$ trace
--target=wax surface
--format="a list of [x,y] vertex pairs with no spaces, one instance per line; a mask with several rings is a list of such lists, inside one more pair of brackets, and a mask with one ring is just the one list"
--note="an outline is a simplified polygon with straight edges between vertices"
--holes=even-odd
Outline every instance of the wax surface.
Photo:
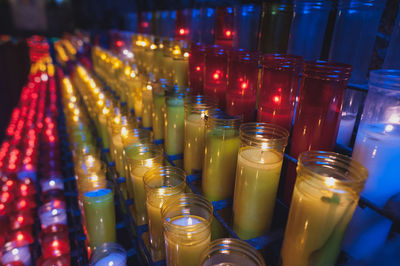
[[306,266],[310,265],[321,266],[335,265],[345,231],[357,204],[357,199],[352,198],[349,194],[339,194],[335,193],[315,187],[303,181],[296,183],[294,190],[289,216],[281,252],[282,266]]
[[[198,266],[201,254],[208,246],[210,242],[210,230],[206,222],[202,217],[191,215],[183,216],[174,217],[171,221],[171,223],[176,224],[181,228],[176,233],[173,229],[169,232],[165,232],[166,254],[167,265],[188,266]],[[196,233],[186,234],[183,232],[193,232],[196,231]]]
[[65,209],[53,209],[40,214],[40,218],[41,224],[43,228],[46,228],[52,225],[57,224],[62,224],[67,225],[67,214]]
[[30,266],[31,264],[31,254],[29,248],[29,246],[21,246],[23,247],[16,248],[2,254],[1,260],[3,264],[11,263],[11,262],[15,261],[19,261],[23,263],[24,263],[25,266]]
[[190,114],[185,120],[185,128],[184,135],[185,133],[184,160],[184,169],[186,173],[190,175],[195,171],[199,171],[202,169],[204,158],[205,122],[202,118],[200,114]]
[[166,120],[165,135],[165,150],[168,155],[182,154],[184,150],[184,100],[177,98],[167,99],[166,112],[166,116],[167,122]]
[[338,143],[348,146],[350,145],[350,143],[352,136],[353,131],[356,119],[356,118],[357,117],[348,115],[346,116],[342,116],[340,124],[339,129],[337,140]]
[[95,266],[126,266],[126,255],[121,254],[117,253],[112,253],[102,258],[92,265]]
[[239,137],[236,134],[234,129],[229,129],[225,130],[216,129],[207,133],[204,164],[203,168],[202,185],[204,194],[208,200],[215,201],[231,197],[233,194],[235,179],[235,175],[237,159],[237,155],[240,143]]
[[281,171],[283,154],[273,150],[262,151],[261,149],[253,147],[245,147],[240,149],[238,157],[238,162],[236,174],[233,214],[234,220],[234,229],[241,239],[250,239],[262,235],[268,231],[272,221],[272,217],[275,204],[275,200]]

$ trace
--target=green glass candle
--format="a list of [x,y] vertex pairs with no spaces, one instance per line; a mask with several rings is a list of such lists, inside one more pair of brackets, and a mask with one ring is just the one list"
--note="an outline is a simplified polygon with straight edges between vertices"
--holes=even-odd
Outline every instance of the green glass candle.
[[207,199],[211,201],[215,201],[228,198],[233,195],[237,157],[240,143],[239,136],[239,126],[241,122],[241,118],[228,116],[221,114],[210,115],[207,121],[206,143],[202,179],[202,186],[203,192]]

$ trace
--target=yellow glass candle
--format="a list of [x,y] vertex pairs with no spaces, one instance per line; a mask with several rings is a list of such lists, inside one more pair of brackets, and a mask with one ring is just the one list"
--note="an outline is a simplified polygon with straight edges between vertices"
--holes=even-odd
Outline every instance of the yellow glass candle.
[[174,84],[176,84],[181,87],[188,87],[188,64],[189,50],[186,43],[183,41],[182,41],[175,43],[175,44],[172,51],[173,63],[173,80]]
[[114,198],[114,194],[111,186],[109,185],[104,188],[98,188],[94,190],[88,191],[84,193],[82,198],[86,222],[86,228],[87,230],[89,243],[91,248],[94,249],[98,246],[106,242],[116,242],[116,228],[115,217]]
[[167,199],[178,194],[184,193],[186,185],[185,180],[186,176],[184,171],[178,168],[169,166],[165,166],[163,167],[154,167],[145,173],[143,180],[145,185],[147,199],[146,202],[149,223],[150,243],[152,248],[158,251],[159,256],[152,259],[156,261],[164,259],[164,239],[161,215],[161,208]]
[[142,116],[142,126],[145,128],[151,128],[152,126],[153,103],[152,85],[151,82],[148,82],[146,86],[144,88],[142,94],[142,101],[143,105]]
[[151,144],[134,144],[125,148],[125,152],[128,162],[129,168],[129,172],[130,184],[132,184],[131,192],[133,192],[134,206],[136,221],[138,225],[146,224],[148,221],[146,207],[146,197],[144,185],[143,181],[143,177],[146,172],[153,167],[162,165],[163,157],[161,148],[155,145]]
[[359,200],[359,195],[364,186],[365,181],[369,172],[359,163],[346,156],[331,152],[310,151],[300,154],[297,169],[297,176],[281,253],[282,266],[335,265],[345,231]]
[[220,114],[210,115],[207,121],[206,143],[202,176],[202,186],[203,192],[206,198],[211,201],[215,201],[225,199],[231,197],[233,194],[235,178],[235,173],[237,161],[237,155],[240,143],[239,136],[239,127],[241,119],[237,117],[231,117]]
[[164,53],[163,62],[163,67],[162,78],[166,79],[168,83],[170,86],[174,85],[173,74],[173,68],[172,47],[172,38],[167,40],[167,38],[163,40],[163,55]]
[[185,98],[184,89],[179,89],[176,85],[167,92],[166,102],[165,125],[165,140],[164,144],[165,148],[165,152],[169,155],[173,155],[182,154],[184,150],[184,96]]
[[199,265],[203,266],[226,265],[232,265],[255,266],[265,266],[265,262],[262,256],[255,248],[251,246],[247,243],[241,240],[230,238],[221,238],[223,239],[218,239],[211,242],[208,248],[203,252],[201,261]]
[[166,110],[165,103],[165,93],[166,87],[165,80],[160,80],[160,82],[154,84],[152,89],[153,95],[153,107],[152,122],[154,138],[156,140],[160,140],[164,139],[164,129],[165,125],[164,120],[165,108]]
[[213,215],[212,216],[213,209],[211,203],[202,196],[194,194],[181,194],[167,200],[162,207],[162,215],[165,238],[166,260],[167,265],[186,266],[198,266],[202,252],[207,249],[211,238],[210,226]]
[[241,125],[240,130],[241,147],[238,154],[234,195],[233,212],[234,230],[241,239],[250,239],[262,235],[268,231],[271,223],[283,160],[283,153],[287,143],[289,132],[285,129],[275,125],[263,123],[247,123]]
[[216,107],[217,106],[208,99],[203,96],[198,95],[190,98],[188,102],[185,105],[185,113],[184,136],[184,169],[187,174],[191,174],[202,170],[204,158],[205,140],[205,119]]

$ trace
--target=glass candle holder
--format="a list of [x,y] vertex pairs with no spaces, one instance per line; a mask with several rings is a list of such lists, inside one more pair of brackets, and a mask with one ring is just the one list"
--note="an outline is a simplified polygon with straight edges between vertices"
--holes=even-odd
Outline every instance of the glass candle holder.
[[139,29],[139,33],[146,34],[151,34],[151,32],[152,12],[147,12],[143,11],[139,13],[139,23],[138,27]]
[[187,42],[181,41],[179,42],[175,42],[173,46],[172,54],[173,60],[173,82],[180,87],[187,88],[188,86],[188,66],[189,50]]
[[400,52],[398,48],[400,44],[400,9],[399,7],[399,12],[392,32],[390,41],[382,68],[385,69],[400,69]]
[[205,55],[205,64],[204,85],[203,89],[204,91],[204,95],[214,98],[218,99],[218,103],[220,107],[225,107],[225,95],[227,88],[227,77],[228,57],[228,53],[227,49],[214,45],[206,48]]
[[160,252],[160,256],[153,256],[155,261],[157,261],[164,258],[164,239],[161,215],[161,209],[164,203],[171,197],[185,192],[186,183],[185,181],[186,175],[184,171],[178,168],[169,166],[162,167],[154,167],[145,173],[143,179],[145,186],[147,199],[146,201],[147,211],[149,219],[149,224],[150,242],[152,249]]
[[345,63],[353,65],[353,71],[349,82],[361,84],[366,82],[366,78],[372,55],[379,24],[385,5],[385,0],[340,0],[338,6],[334,30],[332,38],[329,56],[330,61]]
[[206,198],[211,201],[217,201],[231,197],[233,194],[235,178],[235,173],[237,162],[237,156],[240,144],[239,133],[239,126],[241,122],[241,117],[232,117],[221,114],[214,114],[207,118],[206,125],[207,129],[206,134],[206,139],[204,160],[202,176],[202,186],[203,192]]
[[135,144],[125,148],[125,152],[128,162],[129,168],[129,172],[130,184],[132,184],[132,188],[129,190],[133,192],[131,196],[134,200],[134,214],[136,218],[136,223],[139,225],[146,224],[148,221],[146,207],[146,198],[145,189],[143,181],[143,177],[146,172],[153,167],[157,166],[161,166],[163,161],[163,156],[161,148],[155,145],[151,144]]
[[114,202],[114,194],[113,187],[111,182],[107,182],[106,187],[99,187],[83,193],[82,198],[86,228],[90,247],[92,251],[98,246],[106,242],[116,242],[116,220]]
[[142,124],[143,128],[150,129],[152,126],[153,103],[152,82],[153,77],[151,76],[146,84],[143,89],[142,94],[143,111],[142,112]]
[[204,7],[200,9],[200,21],[201,19],[200,26],[201,31],[200,38],[200,42],[204,44],[205,45],[210,45],[214,44],[215,38],[215,33],[216,13],[216,9],[211,7]]
[[163,61],[163,66],[164,66],[163,70],[162,75],[161,77],[167,80],[167,81],[170,86],[174,85],[173,74],[173,59],[172,54],[173,46],[173,40],[172,38],[168,39],[167,38],[163,40],[163,56],[164,54]]
[[188,40],[189,42],[196,43],[201,41],[201,36],[202,32],[201,23],[202,19],[201,14],[201,9],[199,8],[192,8],[191,11],[191,31],[190,36]]
[[299,84],[300,72],[303,62],[302,57],[289,55],[269,54],[263,56],[262,63],[262,70],[259,95],[259,99],[257,113],[257,121],[276,124],[290,130],[292,126],[293,117],[295,108],[297,91]]
[[340,250],[341,243],[348,224],[358,203],[359,196],[369,172],[359,163],[346,156],[331,152],[309,151],[302,153],[299,157],[297,171],[297,177],[281,252],[282,265],[334,265]]
[[[397,178],[398,160],[400,156],[400,70],[376,70],[370,72],[369,90],[366,99],[353,151],[353,158],[363,164],[369,170],[369,177],[366,182],[365,189],[360,194],[380,208],[383,208],[392,197],[400,192],[400,186]],[[393,222],[378,214],[374,211],[367,208],[363,209],[357,207],[354,217],[349,226],[348,234],[346,235],[344,249],[356,258],[366,258],[372,253],[376,251],[386,242],[392,223]]]
[[107,266],[111,265],[116,266],[126,266],[127,264],[127,253],[124,248],[120,245],[116,243],[112,242],[107,242],[97,247],[95,251],[92,254],[90,260],[90,265],[97,266]]
[[291,24],[293,15],[293,4],[289,1],[281,1],[269,1],[263,2],[262,6],[259,36],[258,49],[263,53],[286,53],[287,48],[290,29]]
[[188,101],[185,104],[185,117],[184,140],[184,169],[187,174],[192,174],[196,172],[200,172],[202,170],[204,158],[205,138],[205,130],[206,126],[205,123],[206,117],[215,111],[216,107],[216,103],[204,96],[199,95],[190,97]]
[[154,82],[152,87],[153,99],[153,107],[152,120],[154,139],[157,140],[163,140],[164,138],[164,129],[165,125],[164,118],[164,113],[166,112],[165,99],[165,92],[167,88],[165,79],[161,79],[160,82],[155,83]]
[[68,253],[68,255],[64,255],[56,257],[47,258],[47,259],[42,256],[40,257],[39,258],[37,262],[37,266],[51,266],[58,265],[69,266],[71,265],[70,258],[71,257]]
[[[261,6],[254,4],[247,4],[243,5],[236,5],[234,8],[234,19],[233,42],[233,48],[239,49],[243,49],[248,51],[252,51],[257,50],[258,44],[258,32],[256,29],[260,28],[259,27],[261,11]],[[248,30],[250,29],[255,29],[253,30]]]
[[164,134],[165,138],[164,144],[165,152],[169,155],[173,155],[182,154],[184,150],[184,107],[185,89],[174,86],[167,91],[166,98],[166,110],[164,119],[165,121],[165,130]]
[[44,230],[49,227],[53,225],[57,225],[57,224],[66,226],[68,224],[67,217],[67,213],[65,203],[64,201],[57,200],[53,200],[41,206],[38,211],[39,216],[41,224],[42,230]]
[[226,265],[232,264],[235,265],[258,266],[264,266],[266,265],[262,256],[255,248],[245,242],[241,240],[230,238],[221,238],[223,239],[218,239],[211,242],[208,248],[203,252],[200,263],[201,266]]
[[208,246],[210,242],[211,236],[210,226],[212,219],[213,208],[210,202],[200,195],[192,194],[182,194],[172,197],[164,203],[161,212],[165,237],[166,259],[167,265],[188,266],[197,265],[200,260],[201,254]]
[[190,36],[192,35],[191,29],[192,31],[191,23],[192,25],[191,9],[182,9],[176,11],[175,30],[175,39],[178,40],[190,40]]
[[[321,150],[332,151],[335,145],[340,121],[340,117],[342,105],[344,98],[346,86],[351,73],[351,66],[349,65],[318,61],[314,62],[306,62],[303,66],[303,75],[300,88],[298,108],[292,133],[292,139],[290,153],[292,157],[297,158],[301,152],[309,150]],[[285,181],[284,196],[285,203],[289,204],[295,181],[295,165],[289,162]]]
[[238,154],[238,161],[236,171],[236,176],[233,207],[233,228],[241,239],[250,239],[260,236],[269,231],[272,219],[283,159],[283,153],[288,141],[289,133],[286,129],[275,125],[263,123],[246,123],[241,125],[240,132],[241,147]]
[[303,56],[305,60],[316,60],[320,59],[321,52],[326,28],[331,7],[331,1],[311,0],[294,0],[294,13],[289,36],[288,49],[286,53],[296,55]]
[[42,254],[44,258],[57,257],[63,255],[69,254],[70,252],[70,244],[68,236],[68,232],[69,231],[65,230],[63,231],[51,233],[43,234],[40,235],[40,243],[42,250]]
[[215,44],[228,47],[232,47],[233,31],[233,23],[234,19],[233,8],[231,7],[223,7],[221,6],[216,8],[216,13],[215,36]]
[[353,137],[353,133],[357,115],[360,109],[360,105],[364,102],[365,97],[364,96],[365,92],[358,91],[351,89],[347,89],[343,105],[341,116],[339,129],[337,138],[337,142],[343,145],[347,146],[351,146],[351,141]]
[[226,97],[226,113],[230,115],[239,115],[243,116],[243,121],[245,122],[254,121],[255,116],[256,102],[259,68],[259,53],[240,50],[230,51],[229,57],[228,72],[229,72],[228,79]]
[[190,91],[189,89],[190,94],[195,95],[202,94],[203,92],[204,67],[204,58],[205,48],[203,44],[199,43],[195,43],[191,45],[191,48],[189,56],[189,85]]
[[11,264],[14,263],[18,265],[18,262],[25,266],[30,266],[32,265],[31,256],[29,245],[27,245],[27,243],[19,241],[13,241],[5,244],[3,248],[2,253],[1,261],[3,265]]

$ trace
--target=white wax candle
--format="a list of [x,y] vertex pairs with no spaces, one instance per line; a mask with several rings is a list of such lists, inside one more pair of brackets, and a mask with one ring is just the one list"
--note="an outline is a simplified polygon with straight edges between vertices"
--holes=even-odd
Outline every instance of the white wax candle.
[[116,253],[112,253],[102,258],[93,264],[93,266],[125,266],[127,261],[127,257],[126,254]]
[[172,225],[173,224],[181,226],[189,226],[198,224],[202,222],[203,221],[194,217],[189,216],[185,216],[181,218],[179,218],[177,219],[172,221]]
[[354,127],[355,122],[356,120],[356,116],[350,115],[345,115],[347,116],[342,116],[340,124],[339,129],[337,140],[338,143],[348,146],[350,145],[350,143]]
[[12,249],[7,252],[3,253],[1,258],[2,264],[5,264],[18,261],[22,262],[25,266],[30,266],[31,264],[31,257],[30,250],[28,245],[20,247],[17,247]]
[[40,218],[41,224],[43,228],[46,228],[52,225],[57,224],[62,224],[67,225],[67,214],[65,209],[53,209],[40,214]]
[[41,188],[43,193],[48,191],[53,190],[59,189],[60,190],[64,190],[64,184],[62,179],[58,178],[53,178],[46,180],[42,182],[41,183]]

